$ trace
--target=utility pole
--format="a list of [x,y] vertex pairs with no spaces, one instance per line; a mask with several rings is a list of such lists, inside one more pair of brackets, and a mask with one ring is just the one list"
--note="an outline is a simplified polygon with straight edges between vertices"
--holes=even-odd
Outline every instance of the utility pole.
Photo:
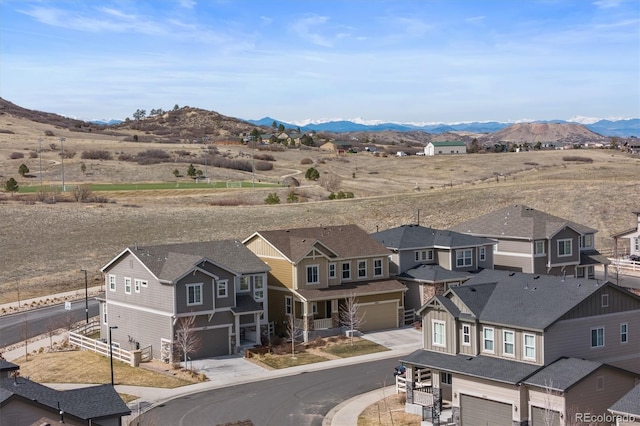
[[64,147],[63,143],[67,139],[63,137],[60,137],[61,149],[61,159],[62,179],[62,192],[65,192],[64,173],[64,158],[65,156],[64,151]]
[[81,272],[84,272],[85,286],[85,308],[86,324],[90,323],[89,322],[88,303],[88,287],[87,270],[82,268]]
[[43,179],[42,174],[42,138],[39,138],[39,165],[40,173],[39,171],[40,181],[40,189],[42,190]]

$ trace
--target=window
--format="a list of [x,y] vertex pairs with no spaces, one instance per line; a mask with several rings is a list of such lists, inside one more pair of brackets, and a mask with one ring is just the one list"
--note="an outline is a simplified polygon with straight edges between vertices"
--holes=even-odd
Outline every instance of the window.
[[264,297],[264,283],[263,276],[259,275],[256,275],[253,277],[254,281],[254,285],[253,294],[254,300],[259,301],[261,301]]
[[457,250],[456,253],[456,266],[459,267],[473,266],[472,257],[472,250],[468,249],[469,250]]
[[187,306],[196,305],[202,305],[202,282],[197,284],[186,284],[187,296]]
[[462,340],[462,344],[466,346],[470,346],[471,343],[470,326],[466,324],[463,324],[462,329],[462,334],[463,338]]
[[640,239],[639,237],[635,237],[634,240],[634,249],[635,251],[639,251],[640,249]]
[[219,280],[216,285],[217,293],[217,297],[220,298],[226,298],[228,295],[228,280]]
[[485,327],[483,330],[483,350],[487,352],[494,352],[494,329],[492,328]]
[[311,303],[312,313],[313,315],[317,315],[318,313],[318,306],[317,302],[313,302]]
[[350,280],[351,278],[350,263],[346,262],[347,263],[342,263],[342,279],[345,280]]
[[627,343],[628,341],[628,324],[624,323],[622,324],[620,324],[620,342],[623,343]]
[[107,310],[107,306],[108,306],[105,302],[103,305],[103,323],[106,324],[108,323],[107,318],[108,320]]
[[486,259],[486,248],[484,247],[480,247],[479,250],[479,257],[480,261],[485,261]]
[[434,257],[433,256],[433,250],[418,250],[414,252],[414,257],[416,262],[425,261],[432,261]]
[[604,346],[604,327],[597,327],[599,328],[595,328],[591,329],[591,348],[605,347]]
[[442,321],[432,320],[432,342],[434,346],[446,346],[445,333],[445,323]]
[[584,248],[593,248],[594,237],[593,234],[586,234],[581,237],[581,247]]
[[572,255],[572,240],[570,239],[557,240],[558,254],[559,257],[570,256]]
[[576,270],[576,277],[579,278],[584,278],[585,274],[585,268],[583,267],[577,267]]
[[141,284],[141,280],[137,279],[135,279],[134,282],[134,289],[136,293],[139,293],[140,291]]
[[292,313],[292,297],[290,296],[285,296],[285,314],[287,315],[291,315]]
[[373,263],[374,267],[374,276],[377,277],[382,276],[383,274],[383,260],[381,259],[374,259]]
[[328,278],[331,279],[335,279],[336,277],[336,264],[334,263],[329,263],[328,266]]
[[440,376],[441,384],[445,384],[450,385],[452,384],[452,373],[440,372]]
[[249,292],[250,288],[250,277],[248,276],[242,276],[239,281],[239,285],[238,292]]
[[112,291],[116,291],[116,276],[114,275],[109,275],[109,290]]
[[545,240],[536,240],[534,243],[534,255],[543,255],[546,253],[545,248]]
[[366,278],[367,276],[367,262],[364,260],[360,260],[362,261],[358,261],[358,278]]
[[535,339],[535,335],[531,334],[524,334],[524,358],[526,359],[535,360],[536,358]]
[[319,266],[317,265],[309,265],[306,267],[307,279],[307,284],[318,284],[319,282]]
[[124,278],[125,288],[125,293],[127,294],[131,294],[131,287],[132,283],[131,282],[131,278],[127,277]]
[[609,295],[606,293],[601,295],[601,307],[604,308],[608,307],[609,305]]
[[514,356],[515,354],[514,348],[515,342],[515,338],[514,333],[513,331],[503,330],[503,354],[509,356]]

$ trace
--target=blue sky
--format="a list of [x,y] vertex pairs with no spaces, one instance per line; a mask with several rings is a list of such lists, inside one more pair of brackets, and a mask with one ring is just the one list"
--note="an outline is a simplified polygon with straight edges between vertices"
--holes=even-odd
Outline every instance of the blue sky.
[[623,118],[640,117],[640,0],[480,0],[349,1],[315,0],[280,1],[220,0],[142,1],[110,0],[92,1],[0,0],[0,96],[21,106],[89,120],[130,117],[138,109],[171,109],[175,104],[212,110],[230,116],[254,120],[267,116],[290,122],[343,118],[417,123],[479,121],[512,121],[554,119]]

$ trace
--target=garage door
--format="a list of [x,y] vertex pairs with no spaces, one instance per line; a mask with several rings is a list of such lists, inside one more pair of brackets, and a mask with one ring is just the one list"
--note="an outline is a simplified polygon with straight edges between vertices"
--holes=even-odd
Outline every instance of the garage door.
[[532,407],[532,426],[560,426],[560,413],[556,411],[548,410],[538,407]]
[[512,424],[512,405],[462,394],[461,397],[460,407],[461,417],[461,425],[466,426],[503,426]]
[[196,334],[199,340],[199,349],[194,353],[189,356],[193,359],[229,355],[230,351],[229,347],[230,343],[229,334],[229,330],[228,326],[223,328],[219,328],[197,331]]
[[398,324],[397,302],[382,302],[374,304],[364,304],[359,307],[364,316],[364,324],[358,328],[363,332],[370,331],[397,328]]

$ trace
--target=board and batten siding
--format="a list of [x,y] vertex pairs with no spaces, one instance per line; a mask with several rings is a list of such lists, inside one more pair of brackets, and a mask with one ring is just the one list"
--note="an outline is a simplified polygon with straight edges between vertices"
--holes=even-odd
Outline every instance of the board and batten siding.
[[[559,319],[564,320],[600,315],[632,310],[636,310],[638,315],[640,315],[640,299],[633,297],[617,288],[612,286],[603,286],[585,300]],[[590,280],[595,286],[599,283],[594,280]]]
[[[458,324],[458,349],[459,353],[474,356],[478,354],[479,343],[479,337],[477,323],[460,321]],[[463,344],[463,325],[469,326],[470,330],[470,340],[469,344]]]
[[[544,358],[547,363],[553,361],[562,356],[581,358],[602,362],[640,374],[640,314],[637,310],[558,321],[547,329],[544,336]],[[599,327],[604,327],[604,346],[591,348],[591,329]],[[621,342],[620,327],[623,323],[628,324],[628,340],[625,344]]]
[[[175,284],[176,300],[176,313],[180,314],[184,313],[202,311],[209,311],[214,309],[214,278],[200,271],[195,270],[195,273],[191,273],[186,275]],[[187,305],[187,284],[202,284],[202,304],[192,305]]]
[[[213,296],[215,299],[215,305],[216,309],[222,308],[226,308],[235,306],[235,280],[236,276],[228,271],[217,266],[211,264],[207,262],[202,268],[206,270],[217,277],[213,285]],[[227,297],[218,298],[217,293],[217,282],[227,280]]]
[[[579,262],[580,258],[580,251],[579,242],[580,234],[572,229],[567,227],[552,237],[554,238],[550,241],[549,254],[548,252],[550,264],[574,262]],[[558,256],[558,240],[570,239],[572,242],[572,254],[569,256]]]
[[[431,351],[452,354],[456,354],[456,322],[449,313],[444,310],[434,309],[430,309],[423,318],[423,334],[424,348]],[[433,320],[445,322],[445,346],[433,345]]]
[[[124,302],[146,307],[173,312],[174,303],[173,292],[173,287],[170,285],[160,284],[157,280],[136,257],[129,253],[127,253],[118,261],[109,268],[105,273],[105,286],[106,298],[109,300]],[[113,274],[116,278],[116,291],[111,291],[109,287],[109,276]],[[147,287],[141,286],[140,291],[135,292],[135,280],[138,279],[147,282]],[[131,278],[131,290],[130,294],[125,293],[125,278]]]
[[280,259],[284,259],[281,253],[278,252],[275,248],[260,237],[257,236],[252,239],[246,242],[245,245],[248,248],[255,254],[260,257],[264,257]]

